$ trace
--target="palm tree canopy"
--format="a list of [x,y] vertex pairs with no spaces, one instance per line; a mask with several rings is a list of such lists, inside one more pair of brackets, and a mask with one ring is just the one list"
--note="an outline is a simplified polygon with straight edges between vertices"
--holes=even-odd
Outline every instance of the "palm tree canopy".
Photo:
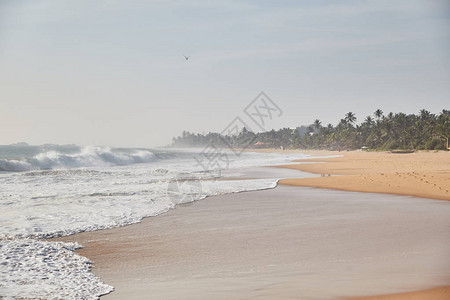
[[352,112],[348,112],[345,116],[345,120],[349,123],[354,123],[356,121],[356,117],[354,113]]
[[369,124],[373,123],[373,120],[371,116],[367,116],[365,119],[365,123]]
[[319,129],[321,126],[321,121],[319,119],[315,119],[313,125],[314,123],[314,127],[317,129]]
[[252,147],[254,143],[248,144],[249,141],[257,140],[263,142],[269,147],[274,147],[324,149],[358,149],[364,146],[374,149],[386,150],[395,149],[414,149],[445,150],[449,149],[448,143],[450,138],[450,110],[444,110],[438,114],[434,114],[427,110],[422,110],[417,114],[394,113],[390,112],[384,118],[382,110],[378,110],[372,115],[366,116],[361,124],[355,124],[356,118],[354,113],[350,112],[334,126],[330,124],[324,127],[319,119],[314,120],[313,125],[293,128],[286,128],[254,133],[244,127],[238,136],[224,135],[219,133],[195,134],[184,130],[180,136],[173,139],[172,145],[183,147],[215,144],[219,147],[230,147],[243,148]]
[[383,117],[383,111],[381,109],[377,109],[374,113],[374,114],[377,119],[381,119],[379,118]]

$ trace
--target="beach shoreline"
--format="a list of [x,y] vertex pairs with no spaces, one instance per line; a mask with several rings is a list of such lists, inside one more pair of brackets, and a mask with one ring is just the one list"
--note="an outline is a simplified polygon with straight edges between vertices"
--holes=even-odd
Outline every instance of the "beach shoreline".
[[[276,297],[295,297],[328,299],[366,296],[395,293],[395,297],[402,297],[416,291],[417,299],[425,299],[432,293],[436,294],[436,289],[425,290],[450,283],[450,275],[436,265],[447,263],[445,259],[430,265],[425,262],[429,257],[417,258],[407,263],[398,262],[404,272],[405,265],[420,265],[429,271],[415,274],[412,269],[407,276],[411,281],[408,285],[399,273],[390,280],[402,282],[381,283],[378,287],[363,286],[368,282],[361,283],[358,290],[346,290],[335,286],[333,294],[323,293],[323,285],[328,286],[335,284],[329,277],[311,281],[312,290],[299,288],[297,283],[308,278],[299,270],[305,267],[293,264],[304,245],[292,246],[293,241],[275,246],[274,240],[279,241],[280,237],[290,236],[285,223],[266,224],[267,220],[254,220],[262,213],[268,220],[274,214],[292,221],[288,226],[304,226],[301,215],[292,216],[292,205],[298,205],[296,199],[299,194],[319,195],[323,194],[353,196],[363,194],[285,185],[282,179],[277,189],[215,196],[187,206],[183,206],[158,217],[146,218],[140,223],[124,227],[93,232],[81,233],[55,240],[78,242],[85,247],[77,252],[94,262],[93,272],[109,284],[115,286],[115,291],[101,298],[118,299],[122,298],[137,299],[150,293],[157,298],[175,299],[182,296],[187,299],[228,299],[247,298],[270,299]],[[402,218],[397,216],[384,219],[389,212],[390,201],[380,200],[379,209],[384,212],[374,219],[376,227],[396,219],[396,224],[385,229],[394,231],[389,238],[396,243],[417,226],[429,222],[432,215],[437,220],[435,213],[420,212],[414,217],[426,219],[414,221],[410,216]],[[433,242],[424,242],[431,251],[446,251],[450,248],[434,228],[424,236],[416,236],[407,241],[407,245],[393,252],[418,253],[425,251],[416,249],[418,240],[431,238]],[[411,210],[419,202],[424,201],[426,211],[439,204],[446,208],[446,203],[432,200],[373,194],[367,194],[362,198],[403,199],[406,210]],[[303,168],[317,168],[314,174],[321,174],[326,163],[282,165],[278,170],[300,170],[296,166]],[[258,211],[261,204],[270,206],[275,199],[286,203],[289,209],[271,208],[270,212]],[[376,264],[377,272],[372,269],[360,271],[369,277],[385,268],[374,280],[379,280],[391,266]],[[238,249],[255,238],[253,230],[259,232],[257,248],[250,247],[242,253]],[[284,260],[274,262],[266,252],[274,254],[279,248],[286,249]],[[367,220],[362,219],[344,230],[355,231],[354,237]],[[225,234],[224,240],[218,240],[225,250],[214,246],[218,239],[211,232]],[[233,220],[234,215],[227,215],[227,210],[237,214],[237,219],[231,222],[236,228],[230,229],[229,220],[221,219],[227,216]],[[370,238],[383,244],[385,233]],[[357,249],[369,241],[362,236],[360,241],[354,245]],[[350,268],[368,267],[364,259]],[[318,178],[288,179],[283,180],[325,180],[329,178]],[[312,155],[336,155],[336,153],[308,152]],[[266,235],[267,227],[276,230],[270,237]],[[328,258],[335,256],[334,250],[323,255]],[[318,272],[324,274],[330,271],[317,261],[317,268],[326,268],[326,272]],[[305,252],[323,248],[318,244]],[[395,231],[409,226],[404,234]],[[345,242],[340,241],[334,247],[344,247]],[[393,250],[386,245],[380,247],[389,252]],[[254,213],[239,216],[242,210]],[[307,257],[304,261],[314,261],[315,257]],[[342,271],[341,267],[337,267],[336,276]],[[447,287],[439,287],[438,291],[446,291]],[[353,260],[354,253],[344,260]],[[449,226],[447,220],[441,220],[442,224]],[[237,224],[248,219],[240,228]],[[208,258],[197,256],[198,251]],[[189,218],[189,214],[195,214],[196,218]],[[364,249],[361,257],[367,256]],[[264,261],[258,261],[258,256],[262,257]],[[328,158],[319,161],[338,159]],[[292,235],[292,240],[299,238]],[[336,261],[343,260],[337,256]],[[254,270],[265,270],[259,273]],[[317,234],[325,234],[325,230]],[[175,293],[174,289],[181,290]],[[352,175],[334,177],[347,177]]]
[[[385,152],[372,152],[352,151],[348,152],[328,151],[300,151],[313,156],[341,156],[326,158],[307,158],[295,161],[300,164],[283,165],[278,167],[300,170],[304,172],[321,175],[323,177],[280,180],[279,184],[298,186],[304,186],[348,191],[403,195],[442,200],[450,200],[450,152],[446,151],[432,152],[420,152],[408,154],[396,154]],[[262,149],[257,152],[263,152],[280,151],[271,149]]]
[[94,265],[93,273],[115,288],[114,292],[101,297],[105,299],[140,299],[144,296],[149,299],[272,299],[276,298],[333,299],[413,291],[447,284],[450,279],[448,256],[449,241],[442,241],[447,232],[449,207],[445,201],[386,195],[366,194],[300,187],[280,186],[269,190],[214,196],[189,205],[183,205],[165,214],[145,219],[140,223],[118,228],[81,233],[52,240],[78,243],[84,246],[77,253],[91,259]]

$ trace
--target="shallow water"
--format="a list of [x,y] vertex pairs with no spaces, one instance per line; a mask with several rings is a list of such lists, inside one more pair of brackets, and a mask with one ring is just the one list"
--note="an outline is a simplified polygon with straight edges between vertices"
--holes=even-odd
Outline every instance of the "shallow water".
[[235,180],[248,174],[242,173],[242,167],[250,167],[288,163],[294,159],[306,157],[300,154],[286,154],[242,153],[239,157],[228,151],[226,169],[206,168],[197,162],[201,150],[114,149],[101,147],[88,147],[47,145],[43,146],[0,146],[0,155],[0,208],[0,295],[7,296],[59,298],[95,298],[113,289],[89,273],[90,261],[73,253],[74,245],[42,241],[37,239],[74,234],[74,233],[122,226],[138,222],[144,217],[155,216],[168,211],[180,203],[190,202],[214,195],[273,188],[281,177],[272,175],[255,177],[250,180]]
[[[159,217],[145,219],[142,223],[115,230],[96,231],[63,238],[61,240],[82,243],[86,247],[83,252],[96,262],[95,273],[116,288],[106,299],[187,299],[333,299],[419,290],[448,284],[450,276],[450,241],[448,233],[450,228],[450,202],[386,194],[362,193],[280,185],[274,189],[212,197],[189,206],[183,206]],[[133,247],[117,248],[124,239]]]

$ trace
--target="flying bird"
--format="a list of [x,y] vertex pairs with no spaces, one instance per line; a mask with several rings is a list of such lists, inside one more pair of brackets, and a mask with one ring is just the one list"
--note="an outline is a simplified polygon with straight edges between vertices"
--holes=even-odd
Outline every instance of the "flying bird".
[[190,59],[189,58],[189,56],[187,56],[183,55],[186,60]]

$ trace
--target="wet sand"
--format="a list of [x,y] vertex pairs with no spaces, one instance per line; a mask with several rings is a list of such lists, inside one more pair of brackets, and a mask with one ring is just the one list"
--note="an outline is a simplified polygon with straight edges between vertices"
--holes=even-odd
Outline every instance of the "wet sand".
[[[298,187],[288,185],[319,187],[354,191],[409,195],[448,200],[449,168],[449,153],[386,154],[382,153],[308,151],[313,155],[345,155],[341,158],[309,159],[307,164],[288,165],[281,168],[250,169],[244,176],[251,178],[270,177],[272,172],[278,177],[286,177],[276,189],[212,197],[186,206],[181,206],[165,215],[144,219],[142,223],[121,228],[78,234],[57,240],[77,241],[84,246],[78,253],[91,259],[95,266],[92,271],[117,290],[103,298],[108,299],[310,299],[333,299],[337,298],[378,299],[447,299],[450,280],[450,239],[448,235],[450,227],[450,206],[448,202],[410,197]],[[308,178],[297,169],[316,174],[316,178]],[[319,177],[322,173],[341,176]]]
[[104,299],[326,299],[406,292],[449,284],[450,280],[450,239],[448,235],[450,227],[450,207],[449,202],[398,196],[347,192],[300,187],[280,186],[270,190],[211,197],[187,206],[181,206],[167,214],[144,219],[142,223],[115,229],[81,233],[56,240],[76,241],[85,246],[78,253],[91,259],[95,265],[93,272],[116,289]]

